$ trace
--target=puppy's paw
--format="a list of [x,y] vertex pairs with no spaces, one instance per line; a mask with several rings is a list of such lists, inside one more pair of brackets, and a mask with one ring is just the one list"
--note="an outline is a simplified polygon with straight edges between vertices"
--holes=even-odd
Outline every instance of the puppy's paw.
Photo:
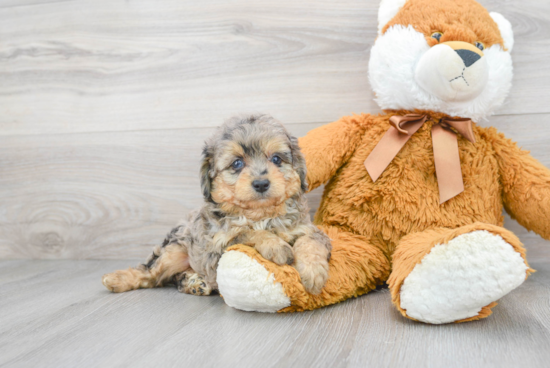
[[254,246],[258,251],[264,258],[273,262],[279,265],[290,264],[294,263],[294,253],[291,246],[281,238],[276,237],[265,239],[261,244]]
[[189,294],[201,296],[202,295],[210,295],[213,290],[211,286],[205,281],[203,277],[196,273],[190,273],[184,272],[177,276],[176,286],[177,284],[178,291]]
[[109,290],[113,292],[118,293],[127,291],[137,289],[141,287],[151,287],[147,285],[148,281],[143,279],[139,277],[139,271],[132,269],[126,270],[120,270],[110,273],[103,275],[102,280],[103,285]]
[[312,294],[319,294],[324,286],[328,278],[329,265],[327,261],[323,259],[318,259],[317,262],[311,263],[298,259],[296,262],[295,267],[299,273],[301,278],[302,283],[306,290],[307,291]]
[[123,282],[123,278],[119,271],[114,272],[106,274],[102,276],[102,283],[109,291],[114,292],[122,292],[126,291],[131,290],[126,283]]

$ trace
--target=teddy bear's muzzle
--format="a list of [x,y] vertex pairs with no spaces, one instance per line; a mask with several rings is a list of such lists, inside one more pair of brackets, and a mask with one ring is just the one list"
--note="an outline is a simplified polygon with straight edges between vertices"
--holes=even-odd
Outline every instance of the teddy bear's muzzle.
[[468,101],[473,99],[479,95],[483,90],[487,83],[488,77],[488,66],[482,51],[469,43],[458,41],[451,41],[442,43],[432,47],[421,57],[416,66],[415,75],[416,82],[426,91],[432,95],[444,101]]

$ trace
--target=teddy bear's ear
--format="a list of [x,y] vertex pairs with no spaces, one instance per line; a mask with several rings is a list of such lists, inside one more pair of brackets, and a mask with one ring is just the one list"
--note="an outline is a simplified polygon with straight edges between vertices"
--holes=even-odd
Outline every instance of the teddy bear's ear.
[[504,45],[508,52],[511,52],[514,44],[514,39],[513,32],[511,24],[504,16],[499,13],[495,12],[490,12],[490,15],[497,24],[504,42]]
[[380,34],[385,25],[394,17],[403,6],[407,0],[381,0],[378,15],[378,33]]

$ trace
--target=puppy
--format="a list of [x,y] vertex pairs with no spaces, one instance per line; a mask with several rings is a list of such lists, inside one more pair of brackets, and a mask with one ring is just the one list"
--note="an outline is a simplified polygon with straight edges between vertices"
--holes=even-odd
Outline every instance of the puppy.
[[308,292],[318,295],[328,278],[328,261],[330,257],[331,247],[329,238],[311,223],[304,193],[307,188],[305,161],[295,137],[290,136],[280,123],[268,115],[235,116],[226,121],[205,144],[200,172],[201,185],[205,203],[201,208],[189,214],[187,218],[170,232],[161,246],[157,246],[146,263],[136,267],[104,275],[102,281],[109,290],[117,292],[175,284],[180,292],[198,295],[208,295],[217,290],[216,272],[219,259],[227,247],[236,244],[245,244],[254,247],[263,257],[280,265],[286,264],[293,265],[299,273],[303,284]]

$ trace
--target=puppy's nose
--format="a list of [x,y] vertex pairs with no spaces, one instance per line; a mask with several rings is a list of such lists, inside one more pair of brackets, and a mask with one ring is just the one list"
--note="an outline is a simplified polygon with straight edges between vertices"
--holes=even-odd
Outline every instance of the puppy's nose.
[[266,179],[262,180],[254,180],[252,183],[252,185],[256,192],[262,193],[268,190],[270,186],[270,181]]
[[454,51],[460,56],[464,63],[466,67],[470,66],[480,59],[481,57],[480,55],[472,51],[464,49],[459,49]]

